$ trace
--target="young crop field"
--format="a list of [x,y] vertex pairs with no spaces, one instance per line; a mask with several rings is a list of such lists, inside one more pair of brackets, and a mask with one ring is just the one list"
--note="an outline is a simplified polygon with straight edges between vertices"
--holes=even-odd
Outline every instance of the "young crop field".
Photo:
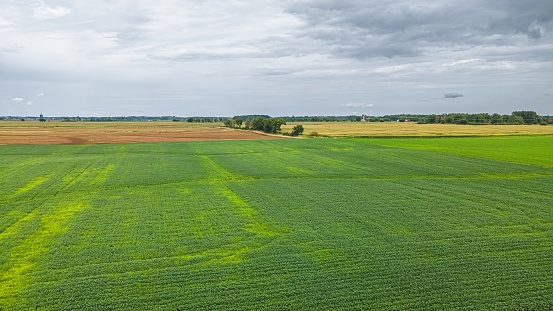
[[504,310],[508,309],[545,310],[553,308],[553,179],[553,136],[500,138],[370,139],[300,139],[87,145],[0,145],[0,310]]

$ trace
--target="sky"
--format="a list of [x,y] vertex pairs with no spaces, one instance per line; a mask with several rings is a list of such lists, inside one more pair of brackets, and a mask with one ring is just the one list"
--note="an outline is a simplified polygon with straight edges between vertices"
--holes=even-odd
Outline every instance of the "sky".
[[272,116],[335,115],[439,114],[448,112],[509,114],[516,110],[532,110],[542,115],[553,115],[553,1],[549,0],[253,0],[204,1],[170,0],[1,0],[0,5],[0,116],[31,116],[41,114],[48,116],[122,116],[137,115],[160,116],[230,116],[244,114],[267,114]]

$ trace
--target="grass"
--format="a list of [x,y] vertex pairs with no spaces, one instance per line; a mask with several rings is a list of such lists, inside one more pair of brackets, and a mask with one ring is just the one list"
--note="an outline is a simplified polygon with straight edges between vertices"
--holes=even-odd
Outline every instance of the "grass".
[[477,309],[486,310],[523,309],[540,310],[553,308],[553,265],[551,261],[553,236],[553,164],[550,157],[552,136],[534,137],[511,137],[414,139],[319,139],[103,145],[0,146],[0,169],[3,173],[0,189],[0,309],[5,310],[163,310],[170,309],[203,310],[265,309],[270,310],[358,309],[381,310]]
[[408,138],[410,139],[383,139],[361,140],[367,143],[385,146],[442,152],[466,156],[484,158],[524,164],[529,164],[553,168],[553,162],[552,158],[553,150],[553,136],[532,136],[530,137],[488,137],[484,138],[480,137],[468,138],[442,139]]

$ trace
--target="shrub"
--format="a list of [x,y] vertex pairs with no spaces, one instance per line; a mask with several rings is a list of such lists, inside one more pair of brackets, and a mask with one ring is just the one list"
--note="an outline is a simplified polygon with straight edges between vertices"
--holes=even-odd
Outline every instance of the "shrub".
[[312,137],[317,137],[318,136],[318,132],[314,131],[313,131],[308,135]]

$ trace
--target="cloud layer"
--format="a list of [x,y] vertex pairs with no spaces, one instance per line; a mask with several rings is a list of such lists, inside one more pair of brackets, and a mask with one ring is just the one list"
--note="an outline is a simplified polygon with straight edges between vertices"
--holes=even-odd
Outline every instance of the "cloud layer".
[[[548,0],[504,1],[479,0],[423,1],[330,0],[204,1],[162,0],[156,1],[58,0],[5,1],[0,3],[0,95],[0,114],[103,115],[147,114],[152,115],[229,115],[247,113],[293,115],[349,114],[356,104],[370,102],[371,113],[426,113],[487,111],[508,113],[513,110],[535,110],[542,114],[553,114],[552,106],[545,94],[553,92],[553,2]],[[444,101],[450,91],[468,96],[462,101]],[[14,98],[32,98],[32,106],[18,105]],[[433,101],[420,98],[442,98]]]
[[346,103],[348,104],[343,104],[342,106],[347,108],[360,109],[368,109],[374,107],[374,105],[373,104],[361,103]]

